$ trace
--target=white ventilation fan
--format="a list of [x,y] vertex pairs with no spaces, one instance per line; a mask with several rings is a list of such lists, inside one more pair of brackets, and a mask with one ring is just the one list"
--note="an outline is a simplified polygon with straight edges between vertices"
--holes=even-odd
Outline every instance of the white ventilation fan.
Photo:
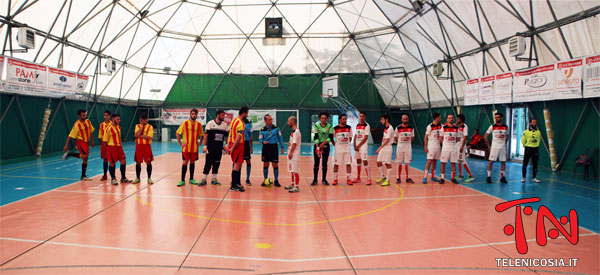
[[437,77],[442,76],[442,75],[444,71],[443,63],[441,62],[437,62],[433,64],[433,68],[432,71],[433,75]]
[[17,38],[18,45],[26,49],[34,49],[35,47],[35,31],[27,27],[21,27],[18,29]]
[[268,87],[271,88],[278,88],[279,86],[279,81],[278,77],[269,77],[268,80]]
[[105,62],[105,66],[106,72],[111,73],[115,71],[116,71],[116,61],[109,57],[110,58],[107,58]]
[[508,42],[509,44],[509,55],[515,57],[523,55],[525,52],[526,46],[524,37],[520,36],[516,36],[511,38],[510,38]]

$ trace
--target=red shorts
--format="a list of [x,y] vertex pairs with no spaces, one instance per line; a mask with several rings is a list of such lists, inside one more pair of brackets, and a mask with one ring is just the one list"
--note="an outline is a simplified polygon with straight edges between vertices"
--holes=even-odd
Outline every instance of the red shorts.
[[153,161],[153,156],[152,149],[150,144],[136,144],[136,148],[134,157],[134,161],[137,163],[141,163],[143,162],[148,163],[152,161]]
[[107,146],[107,160],[111,163],[115,163],[118,161],[125,161],[125,157],[124,152],[122,146]]
[[107,150],[107,145],[103,142],[101,142],[101,157],[103,160],[107,160],[108,159]]
[[[239,143],[231,153],[231,158],[233,163],[237,163],[242,164],[244,160],[244,145],[243,143]],[[233,144],[229,144],[228,148],[234,147],[233,146]]]
[[182,158],[183,160],[196,161],[198,158],[198,152],[182,152]]
[[76,141],[76,146],[80,153],[81,154],[85,155],[89,155],[89,147],[88,143],[78,139]]

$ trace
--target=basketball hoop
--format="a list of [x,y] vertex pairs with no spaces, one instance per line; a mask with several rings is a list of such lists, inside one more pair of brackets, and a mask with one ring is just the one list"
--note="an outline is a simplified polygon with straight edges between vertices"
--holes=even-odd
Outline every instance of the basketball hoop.
[[327,103],[328,99],[332,97],[327,95],[323,95],[321,96],[322,100],[323,103]]

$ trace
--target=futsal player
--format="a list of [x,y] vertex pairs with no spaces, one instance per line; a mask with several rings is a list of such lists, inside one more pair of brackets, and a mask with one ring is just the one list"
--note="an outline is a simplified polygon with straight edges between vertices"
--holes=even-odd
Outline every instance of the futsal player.
[[435,182],[439,182],[439,180],[435,178],[435,170],[437,163],[437,161],[440,157],[441,151],[441,147],[439,139],[441,127],[443,126],[440,124],[441,120],[441,116],[438,112],[432,114],[433,122],[427,126],[424,142],[425,153],[427,154],[427,160],[425,168],[423,180],[422,179],[423,184],[427,184],[427,179],[430,166],[431,168],[431,180]]
[[244,138],[244,160],[246,163],[246,169],[247,175],[246,184],[250,186],[251,184],[250,178],[251,172],[251,155],[253,152],[253,133],[252,122],[246,117],[243,121],[245,125]]
[[[94,128],[91,123],[86,117],[87,112],[81,108],[77,113],[78,115],[78,120],[76,121],[69,134],[63,150],[64,153],[62,159],[65,160],[69,157],[76,157],[82,159],[82,169],[80,179],[82,181],[90,181],[91,179],[86,176],[86,172],[87,168],[89,153],[89,145],[90,141],[93,148],[94,146],[94,140],[92,135]],[[76,146],[80,153],[72,153],[68,152],[70,140],[75,138],[76,142]]]
[[183,159],[181,171],[181,179],[177,186],[184,186],[186,173],[188,169],[188,163],[190,175],[189,178],[189,183],[193,185],[199,184],[194,180],[195,162],[198,158],[198,150],[203,141],[204,131],[201,123],[197,120],[198,110],[194,108],[190,112],[190,118],[181,124],[176,132],[177,139],[179,144],[182,148],[182,159]]
[[527,168],[530,158],[532,161],[532,170],[533,174],[532,181],[537,183],[542,182],[536,177],[537,173],[537,167],[539,155],[539,147],[541,139],[541,131],[537,127],[537,121],[535,118],[531,118],[529,123],[530,127],[524,132],[522,137],[521,142],[525,149],[525,152],[522,167],[522,177],[521,182],[525,182],[526,178]]
[[111,123],[105,130],[103,138],[103,142],[107,142],[107,154],[109,162],[109,170],[111,177],[111,185],[119,185],[116,179],[115,170],[116,162],[119,161],[120,163],[121,183],[131,183],[132,181],[126,178],[126,161],[124,152],[122,146],[121,133],[120,118],[120,114],[111,114]]
[[288,146],[288,170],[291,174],[292,178],[292,185],[285,188],[290,190],[288,191],[291,193],[299,192],[299,167],[301,139],[301,135],[300,131],[297,127],[297,119],[295,116],[291,116],[288,120],[288,125],[292,130]]
[[244,145],[245,125],[243,121],[247,118],[249,108],[245,106],[239,110],[238,117],[233,120],[230,124],[230,128],[229,132],[228,141],[227,152],[231,155],[232,163],[233,163],[232,176],[230,191],[234,191],[245,192],[245,190],[241,183],[241,167],[243,163],[244,153]]
[[[490,149],[489,154],[489,160],[487,170],[487,183],[492,183],[491,178],[492,169],[494,161],[500,161],[501,165],[501,176],[500,183],[508,183],[505,177],[506,159],[506,144],[508,140],[508,126],[502,123],[503,118],[503,114],[497,111],[494,116],[495,124],[491,125],[488,129],[484,137],[487,144]],[[491,133],[492,137],[491,147],[488,137]]]
[[440,180],[440,184],[445,184],[445,166],[448,161],[451,165],[451,182],[455,184],[459,184],[455,177],[456,175],[456,163],[458,160],[458,150],[457,148],[461,141],[462,137],[462,133],[459,128],[459,127],[454,124],[454,114],[448,114],[446,118],[446,123],[442,126],[442,130],[440,132],[439,141],[442,142],[441,156],[440,161],[441,162],[440,173],[441,178]]
[[100,139],[101,147],[101,158],[103,161],[103,176],[100,181],[105,181],[109,178],[107,178],[108,165],[108,161],[106,149],[106,143],[102,142],[103,136],[105,132],[105,129],[110,125],[111,121],[110,116],[111,118],[111,113],[109,110],[105,110],[104,113],[104,120],[99,126],[99,131],[98,138]]
[[329,116],[329,113],[325,111],[320,111],[319,116],[320,121],[313,125],[314,143],[314,165],[313,172],[314,178],[311,184],[313,186],[317,184],[317,180],[320,162],[321,162],[322,176],[322,185],[329,185],[326,179],[330,149],[330,145],[329,144],[333,138],[333,128],[331,124],[327,123],[327,120]]
[[370,125],[366,121],[366,112],[360,112],[359,117],[359,122],[356,127],[356,129],[353,140],[353,145],[355,153],[355,157],[357,162],[357,177],[351,181],[354,183],[361,183],[361,164],[364,164],[365,169],[367,177],[367,185],[371,185],[371,175],[369,166],[368,161],[368,138],[370,134]]
[[279,160],[279,148],[282,155],[284,152],[284,147],[282,135],[280,130],[277,126],[273,124],[273,118],[268,114],[264,116],[265,125],[260,131],[259,138],[259,142],[263,144],[262,151],[263,173],[264,178],[262,186],[265,186],[264,182],[268,177],[269,162],[273,168],[274,179],[274,183],[275,187],[281,187],[281,186],[278,180],[279,172],[278,164]]
[[141,165],[142,161],[146,163],[146,169],[148,178],[147,182],[149,185],[153,184],[151,177],[152,171],[152,167],[153,155],[151,145],[153,137],[154,130],[152,125],[148,124],[148,114],[144,112],[140,114],[140,124],[137,124],[135,128],[135,134],[134,134],[136,145],[134,160],[136,163],[136,178],[133,182],[134,185],[140,183]]
[[339,117],[339,124],[334,127],[334,140],[332,140],[332,144],[335,146],[334,159],[334,180],[333,185],[338,185],[338,173],[339,165],[346,165],[346,181],[348,185],[353,185],[352,181],[350,180],[351,172],[351,150],[350,145],[352,138],[352,133],[351,126],[346,124],[347,120],[346,114],[341,114]]
[[[380,123],[385,127],[381,146],[376,150],[377,158],[377,166],[382,177],[375,182],[381,183],[381,186],[387,186],[390,184],[389,180],[391,176],[392,168],[392,157],[393,149],[392,145],[394,136],[394,130],[393,126],[389,122],[390,116],[387,114],[383,114],[380,119]],[[387,170],[384,173],[384,163]]]
[[398,164],[398,178],[396,179],[396,183],[401,183],[402,166],[404,164],[406,175],[405,183],[415,183],[409,176],[409,168],[412,158],[412,143],[414,140],[414,131],[413,127],[409,123],[409,118],[407,114],[403,114],[401,118],[401,123],[396,129],[395,139],[397,144],[396,153],[396,161]]
[[203,151],[206,152],[205,163],[203,171],[203,178],[199,184],[200,187],[207,184],[208,175],[212,166],[212,175],[211,184],[219,186],[221,185],[217,178],[223,151],[223,143],[228,132],[228,126],[224,121],[225,114],[224,110],[218,109],[216,112],[216,118],[207,123],[203,142],[204,144]]
[[[470,168],[466,160],[466,152],[465,147],[468,135],[468,127],[465,123],[465,118],[464,114],[457,114],[457,125],[462,134],[462,138],[460,143],[458,157],[458,167],[459,175],[458,179],[463,180],[468,183],[476,179],[472,176]],[[468,174],[468,178],[464,179],[462,171],[462,166]]]

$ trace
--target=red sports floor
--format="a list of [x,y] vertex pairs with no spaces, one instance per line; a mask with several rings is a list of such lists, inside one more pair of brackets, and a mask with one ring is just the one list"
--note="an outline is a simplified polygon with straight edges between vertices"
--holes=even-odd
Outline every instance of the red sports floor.
[[[176,187],[180,174],[180,153],[167,153],[156,158],[152,186],[130,184],[115,186],[101,182],[97,176],[94,181],[69,185],[1,207],[0,257],[2,274],[124,274],[147,273],[170,274],[176,273],[245,274],[281,273],[340,274],[440,274],[577,273],[596,274],[600,272],[598,255],[600,239],[598,234],[580,228],[579,244],[573,245],[563,238],[552,240],[544,247],[535,244],[535,215],[524,216],[525,233],[529,240],[529,253],[521,256],[515,249],[514,236],[506,236],[503,231],[505,225],[514,221],[514,209],[497,214],[494,208],[501,200],[461,185],[447,184],[393,184],[388,187],[358,185],[350,186],[309,186],[312,179],[312,157],[302,157],[300,193],[290,194],[282,188],[261,188],[262,172],[259,156],[253,156],[253,185],[244,193],[229,192],[230,159],[224,156],[220,176],[223,186],[196,186]],[[498,267],[496,258],[579,258],[577,267]],[[289,185],[288,173],[282,170],[280,180],[283,185]],[[411,175],[416,182],[421,179],[422,172],[412,168]],[[201,177],[202,157],[196,168],[196,179]],[[134,166],[128,166],[128,178],[134,178]],[[377,170],[373,156],[370,164],[374,175]],[[342,171],[339,178],[346,178]]]

